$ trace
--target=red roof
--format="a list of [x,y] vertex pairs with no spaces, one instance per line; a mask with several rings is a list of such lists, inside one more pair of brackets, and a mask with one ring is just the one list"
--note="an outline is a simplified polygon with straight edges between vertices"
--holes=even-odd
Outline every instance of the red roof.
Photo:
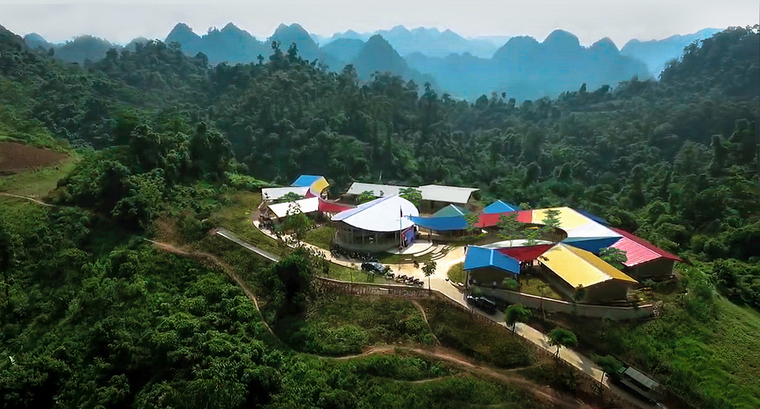
[[318,208],[319,212],[326,213],[338,213],[350,209],[352,209],[356,206],[352,206],[344,204],[337,203],[330,201],[325,200],[320,197],[319,199]]
[[624,236],[612,246],[620,250],[626,251],[627,260],[623,265],[630,267],[661,258],[677,261],[683,261],[680,257],[659,248],[650,243],[645,240],[623,230],[615,228],[611,229]]
[[500,248],[496,249],[500,253],[509,256],[520,261],[529,261],[534,260],[554,246],[553,242],[552,244],[544,244],[529,246],[510,247]]
[[[492,227],[497,225],[502,214],[510,214],[515,212],[501,212],[503,213],[482,214],[482,212],[479,216],[479,221],[475,226],[483,228],[488,227]],[[518,214],[517,220],[523,223],[531,223],[532,219],[532,210],[521,210],[516,212]]]

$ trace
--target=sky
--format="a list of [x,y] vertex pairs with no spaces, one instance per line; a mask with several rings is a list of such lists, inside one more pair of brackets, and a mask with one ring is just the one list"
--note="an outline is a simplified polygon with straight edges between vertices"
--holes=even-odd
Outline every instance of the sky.
[[757,0],[639,0],[634,2],[617,0],[534,1],[502,0],[288,0],[210,1],[200,2],[135,0],[127,3],[108,0],[48,1],[28,0],[22,3],[0,0],[0,25],[20,35],[36,32],[51,42],[62,42],[82,34],[94,35],[122,45],[139,36],[164,39],[177,22],[186,22],[197,34],[204,34],[212,27],[221,28],[230,21],[260,39],[269,37],[279,24],[299,23],[309,32],[327,36],[350,29],[360,32],[368,32],[400,25],[412,28],[421,26],[452,30],[465,37],[497,35],[530,35],[542,41],[551,31],[559,28],[574,33],[585,46],[608,36],[620,47],[633,37],[642,40],[660,39],[675,34],[689,34],[704,28],[721,28],[759,24],[760,4]]

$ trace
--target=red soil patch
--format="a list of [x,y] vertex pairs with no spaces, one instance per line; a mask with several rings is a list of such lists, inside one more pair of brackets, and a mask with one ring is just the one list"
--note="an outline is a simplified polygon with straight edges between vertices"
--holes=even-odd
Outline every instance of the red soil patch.
[[68,155],[60,153],[47,149],[38,148],[18,143],[10,142],[0,142],[0,174],[10,174],[20,172],[26,169],[44,167],[52,165],[66,159]]

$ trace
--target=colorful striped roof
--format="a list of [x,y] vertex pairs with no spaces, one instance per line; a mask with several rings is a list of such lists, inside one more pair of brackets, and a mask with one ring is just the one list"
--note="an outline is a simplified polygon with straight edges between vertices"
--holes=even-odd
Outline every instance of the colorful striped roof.
[[565,245],[560,243],[544,253],[540,260],[541,263],[551,270],[564,281],[574,288],[581,286],[588,287],[610,280],[616,280],[633,284],[637,283],[637,281],[617,269],[592,253],[581,249]]
[[677,261],[683,261],[680,257],[659,248],[650,243],[645,240],[625,231],[620,229],[612,228],[612,230],[624,236],[610,247],[617,248],[626,252],[627,260],[623,265],[631,267],[649,262],[661,258]]
[[513,274],[520,274],[520,267],[519,263],[516,259],[500,253],[494,249],[475,246],[470,246],[468,249],[463,269],[468,270],[491,267],[503,270]]
[[329,186],[329,184],[326,179],[322,176],[316,175],[300,175],[290,186],[299,187],[306,187],[311,188],[314,192],[319,193]]
[[[558,218],[560,223],[558,227],[563,230],[568,232],[573,229],[592,222],[592,220],[572,209],[568,207],[550,208],[559,212]],[[532,223],[537,224],[544,224],[543,221],[546,216],[546,211],[551,209],[535,209],[532,214]]]

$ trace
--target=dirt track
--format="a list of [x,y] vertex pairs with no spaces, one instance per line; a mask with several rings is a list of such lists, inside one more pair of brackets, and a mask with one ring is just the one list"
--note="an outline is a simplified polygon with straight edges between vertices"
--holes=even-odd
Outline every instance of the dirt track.
[[[455,351],[440,347],[435,347],[430,349],[416,348],[401,348],[404,350],[441,359],[461,367],[467,371],[491,377],[505,383],[517,386],[530,393],[540,400],[558,407],[567,408],[590,408],[592,407],[571,397],[518,376],[508,374],[523,368],[518,368],[510,370],[501,370],[473,364],[468,359]],[[148,240],[157,247],[165,251],[182,256],[209,262],[220,268],[227,274],[239,285],[246,295],[254,304],[257,310],[261,313],[257,300],[252,292],[232,268],[212,254],[201,252],[183,250],[170,244]],[[384,346],[370,348],[358,355],[338,357],[327,357],[319,356],[319,358],[334,360],[347,360],[375,354],[396,354],[396,347]],[[263,319],[263,315],[260,314],[265,327],[276,337],[276,335]],[[424,317],[424,310],[417,304],[421,311]]]
[[46,167],[66,159],[68,155],[60,153],[47,149],[38,148],[14,142],[0,142],[0,174],[11,174],[32,168]]

